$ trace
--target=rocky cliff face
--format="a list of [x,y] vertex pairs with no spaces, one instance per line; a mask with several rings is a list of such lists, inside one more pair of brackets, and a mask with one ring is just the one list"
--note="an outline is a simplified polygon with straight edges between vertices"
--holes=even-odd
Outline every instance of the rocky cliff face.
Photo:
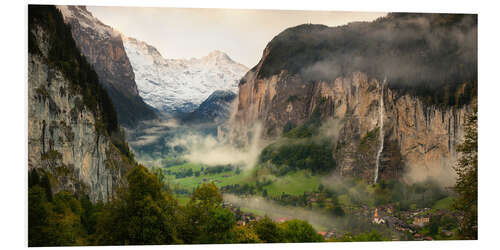
[[65,20],[71,27],[72,34],[77,46],[98,74],[101,84],[105,87],[109,94],[117,111],[119,120],[122,125],[131,126],[135,126],[139,121],[144,120],[155,119],[156,116],[152,108],[145,104],[139,94],[135,80],[134,72],[124,47],[122,38],[120,33],[111,27],[104,24],[96,18],[83,6],[58,6]]
[[[454,164],[456,156],[456,147],[463,135],[463,124],[471,106],[443,108],[425,105],[419,98],[408,94],[400,95],[387,87],[381,80],[370,78],[364,73],[355,73],[348,77],[340,77],[331,81],[322,81],[314,83],[303,81],[300,76],[283,73],[264,79],[252,79],[240,85],[238,109],[232,122],[233,134],[246,134],[257,121],[263,125],[264,137],[271,138],[278,137],[286,124],[302,124],[311,118],[313,112],[320,112],[322,121],[334,120],[339,121],[336,126],[331,128],[336,137],[335,155],[339,166],[337,169],[341,175],[352,176],[359,176],[373,181],[377,172],[381,180],[402,176],[410,170],[409,181],[420,180],[428,176],[452,173],[450,166]],[[378,149],[381,149],[379,171],[375,170]],[[383,142],[379,136],[384,136]]]
[[230,91],[217,90],[212,93],[206,100],[201,103],[199,107],[189,114],[183,119],[186,122],[209,123],[214,123],[219,124],[225,122],[229,117],[234,108],[232,104],[237,96],[236,94]]
[[[102,118],[97,117],[97,113],[90,110],[74,81],[65,76],[62,71],[55,66],[56,62],[50,61],[51,46],[54,39],[48,29],[36,23],[41,19],[30,19],[30,31],[30,48],[38,48],[36,53],[30,51],[28,59],[28,169],[41,168],[51,173],[51,183],[54,192],[65,190],[72,192],[82,192],[89,195],[92,201],[107,201],[114,195],[117,189],[126,185],[124,177],[132,165],[131,160],[124,156],[112,141],[108,133],[98,128]],[[46,7],[39,7],[43,11],[47,11]],[[30,8],[30,12],[36,12],[36,10]]]
[[[272,140],[280,136],[285,126],[302,124],[318,114],[325,125],[330,122],[330,135],[334,135],[335,145],[333,154],[338,164],[337,171],[344,176],[358,176],[372,182],[384,179],[403,177],[410,181],[422,180],[428,176],[439,176],[441,182],[454,181],[452,166],[455,162],[457,145],[463,136],[463,123],[477,97],[475,89],[477,82],[477,52],[474,44],[477,34],[473,16],[433,15],[403,15],[393,14],[372,23],[356,23],[338,27],[329,27],[318,25],[302,25],[288,29],[277,36],[268,44],[259,63],[244,76],[239,84],[238,106],[232,119],[230,136],[234,141],[245,143],[256,124],[260,124],[264,137]],[[429,71],[426,67],[434,63],[436,70],[442,68],[442,72]],[[464,69],[458,71],[450,70],[460,66]],[[448,66],[440,65],[444,60]]]

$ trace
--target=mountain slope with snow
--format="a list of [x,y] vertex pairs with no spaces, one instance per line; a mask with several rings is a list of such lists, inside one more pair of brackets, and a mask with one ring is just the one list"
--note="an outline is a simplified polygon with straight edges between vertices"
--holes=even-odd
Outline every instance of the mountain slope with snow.
[[209,96],[216,90],[229,90],[237,93],[239,80],[248,71],[247,67],[234,61],[222,51],[213,51],[206,56],[201,58],[181,59],[167,59],[162,56],[156,48],[144,42],[128,37],[123,37],[125,49],[134,71],[136,81],[140,95],[146,103],[162,111],[172,111],[191,112]]
[[65,23],[71,26],[71,32],[76,44],[78,48],[95,70],[99,78],[99,82],[106,90],[112,101],[117,112],[119,121],[122,126],[135,127],[140,121],[158,119],[152,107],[145,103],[140,96],[135,80],[133,69],[129,60],[126,54],[120,32],[110,26],[103,23],[98,19],[84,6],[56,6],[63,15]]

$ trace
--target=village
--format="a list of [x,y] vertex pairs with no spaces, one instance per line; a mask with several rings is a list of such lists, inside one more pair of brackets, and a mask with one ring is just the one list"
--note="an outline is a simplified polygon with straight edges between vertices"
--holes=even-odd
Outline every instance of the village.
[[[431,221],[431,217],[460,216],[459,214],[451,213],[447,210],[433,210],[429,208],[413,209],[406,211],[396,211],[393,205],[385,205],[374,208],[364,206],[356,211],[354,215],[363,218],[367,218],[371,224],[385,227],[391,231],[391,241],[409,240],[422,241],[431,241],[436,239],[431,236],[426,235],[422,232],[425,227],[429,225]],[[237,220],[237,224],[243,226],[263,218],[263,216],[256,215],[250,212],[243,212],[240,207],[235,206],[229,202],[224,202],[222,206],[228,209],[234,213]],[[322,235],[325,240],[344,238],[345,232],[341,230],[329,230],[327,231],[318,231],[318,234]],[[455,231],[443,229],[440,229],[440,235],[444,238],[450,238],[456,235]],[[287,217],[277,217],[272,219],[277,223],[282,223],[292,219]]]

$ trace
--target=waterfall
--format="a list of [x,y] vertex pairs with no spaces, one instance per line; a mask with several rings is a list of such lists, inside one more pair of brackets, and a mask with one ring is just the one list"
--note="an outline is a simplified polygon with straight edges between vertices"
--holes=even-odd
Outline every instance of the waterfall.
[[384,102],[383,98],[384,92],[384,87],[386,83],[386,79],[384,79],[384,81],[382,85],[381,86],[381,91],[379,103],[379,120],[380,124],[379,133],[380,146],[377,153],[376,157],[376,161],[374,177],[374,184],[376,184],[378,179],[379,168],[380,164],[380,157],[382,153],[384,145]]

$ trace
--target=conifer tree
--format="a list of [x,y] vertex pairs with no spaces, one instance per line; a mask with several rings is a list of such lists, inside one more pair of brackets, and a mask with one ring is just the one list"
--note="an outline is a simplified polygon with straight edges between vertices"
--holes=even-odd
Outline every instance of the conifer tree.
[[458,197],[454,205],[455,208],[463,213],[463,218],[460,222],[460,234],[467,239],[477,239],[477,209],[478,187],[478,140],[477,107],[474,107],[474,111],[469,116],[466,121],[464,130],[465,132],[464,141],[459,146],[457,150],[461,154],[456,167],[455,170],[458,176],[454,189],[457,193]]

